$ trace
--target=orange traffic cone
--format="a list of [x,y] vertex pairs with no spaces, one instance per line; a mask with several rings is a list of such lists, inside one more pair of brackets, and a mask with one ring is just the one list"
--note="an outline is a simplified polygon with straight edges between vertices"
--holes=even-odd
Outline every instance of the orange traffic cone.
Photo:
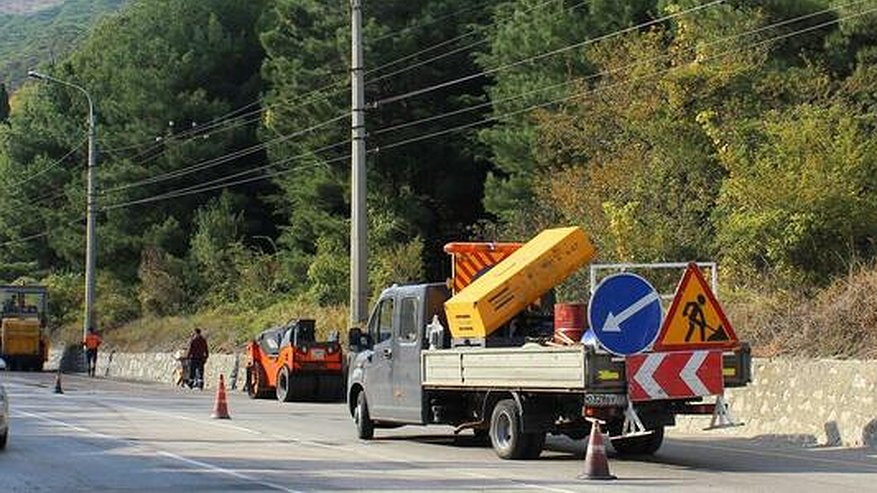
[[586,453],[584,471],[582,475],[578,476],[579,479],[594,480],[613,480],[618,478],[610,473],[608,463],[605,447],[599,425],[599,421],[595,420],[591,420],[592,426]]
[[220,374],[219,385],[217,391],[213,414],[210,416],[215,419],[230,419],[230,416],[228,412],[227,398],[224,380],[224,375]]
[[55,382],[54,391],[55,394],[62,394],[64,393],[62,389],[61,382],[61,374],[60,369],[56,374],[56,378]]

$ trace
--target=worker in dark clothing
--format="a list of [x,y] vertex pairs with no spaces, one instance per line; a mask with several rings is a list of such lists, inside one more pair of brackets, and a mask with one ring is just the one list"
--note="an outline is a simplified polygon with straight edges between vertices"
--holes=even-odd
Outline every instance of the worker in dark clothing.
[[95,332],[94,328],[89,328],[85,337],[83,344],[86,350],[88,375],[94,378],[96,371],[96,366],[98,350],[99,346],[102,344],[102,340],[99,335]]
[[203,390],[204,386],[204,366],[209,354],[206,339],[202,336],[200,328],[196,328],[189,342],[187,353],[187,359],[189,360],[190,380],[190,384],[193,388],[196,387]]

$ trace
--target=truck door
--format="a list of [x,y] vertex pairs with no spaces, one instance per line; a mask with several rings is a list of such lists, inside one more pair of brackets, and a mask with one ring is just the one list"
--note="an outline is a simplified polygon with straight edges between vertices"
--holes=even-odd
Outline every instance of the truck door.
[[393,405],[392,392],[392,370],[393,342],[392,333],[395,310],[395,298],[391,296],[380,300],[370,319],[368,328],[374,342],[372,358],[365,369],[365,383],[366,395],[370,413],[372,418],[390,418]]
[[393,351],[391,364],[393,408],[391,412],[394,419],[404,422],[422,424],[424,419],[423,412],[421,379],[420,358],[422,336],[418,337],[423,316],[421,312],[422,304],[416,293],[408,294],[403,293],[399,300],[399,318],[393,334]]

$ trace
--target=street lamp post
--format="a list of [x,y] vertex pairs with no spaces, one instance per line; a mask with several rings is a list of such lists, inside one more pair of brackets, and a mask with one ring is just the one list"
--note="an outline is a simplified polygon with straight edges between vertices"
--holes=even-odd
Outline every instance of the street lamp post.
[[97,158],[96,151],[96,119],[93,101],[89,93],[82,87],[76,84],[58,79],[48,75],[34,71],[29,71],[27,76],[40,80],[61,84],[78,90],[84,94],[88,102],[88,155],[87,178],[87,216],[86,249],[85,294],[85,306],[83,332],[83,338],[87,333],[89,328],[94,328],[94,308],[96,275],[95,271],[97,246],[95,232],[97,208],[97,193],[96,170]]

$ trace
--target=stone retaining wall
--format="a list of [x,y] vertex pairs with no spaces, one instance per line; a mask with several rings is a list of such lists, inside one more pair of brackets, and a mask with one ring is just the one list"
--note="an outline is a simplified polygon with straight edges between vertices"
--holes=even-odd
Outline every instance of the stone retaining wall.
[[[746,424],[742,427],[708,432],[749,437],[760,437],[798,443],[805,445],[850,446],[877,446],[877,407],[874,402],[877,389],[877,361],[837,360],[779,359],[767,360],[757,359],[753,363],[753,383],[743,389],[729,389],[726,396],[735,419]],[[680,417],[675,431],[687,433],[701,430],[709,424],[709,417]]]
[[[875,401],[877,386],[877,361],[854,361],[791,359],[756,359],[753,363],[754,382],[744,389],[730,389],[726,396],[735,419],[746,423],[743,427],[707,432],[716,434],[775,439],[809,445],[877,446],[877,407]],[[177,362],[170,353],[114,353],[100,351],[97,375],[113,378],[172,383]],[[236,355],[211,355],[205,368],[207,388],[215,388],[220,372],[230,380],[234,374]],[[709,417],[679,417],[674,433],[698,433],[709,424]],[[241,354],[237,375],[237,388],[242,389],[244,358]],[[56,368],[61,354],[54,352],[47,368]]]
[[[173,353],[122,353],[111,351],[98,351],[97,376],[127,380],[133,380],[165,383],[172,385],[174,381],[174,373],[179,364]],[[236,388],[243,388],[243,367],[244,363],[242,355],[236,366],[237,355],[213,354],[208,358],[205,368],[205,388],[215,388],[218,383],[220,373],[224,374],[229,389],[234,379],[238,378]],[[46,366],[47,370],[56,370],[62,361],[62,351],[52,351]],[[72,356],[68,354],[63,358],[74,360],[83,356]]]

